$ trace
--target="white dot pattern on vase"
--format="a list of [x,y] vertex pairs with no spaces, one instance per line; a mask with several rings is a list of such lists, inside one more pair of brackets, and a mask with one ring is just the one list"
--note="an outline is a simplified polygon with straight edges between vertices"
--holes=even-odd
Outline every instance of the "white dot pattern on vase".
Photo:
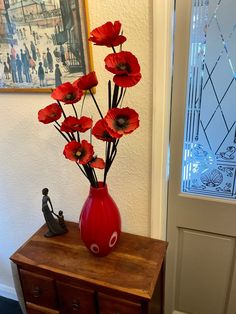
[[118,234],[115,230],[115,233],[114,231],[110,239],[109,243],[109,247],[112,247],[116,244],[118,236]]
[[93,243],[92,245],[91,243],[90,249],[93,253],[98,254],[99,252],[99,246],[97,244]]

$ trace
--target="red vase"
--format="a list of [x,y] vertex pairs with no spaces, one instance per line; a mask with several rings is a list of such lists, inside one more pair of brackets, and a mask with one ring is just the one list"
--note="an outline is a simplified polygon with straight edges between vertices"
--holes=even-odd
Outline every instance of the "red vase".
[[121,229],[121,220],[119,211],[117,206],[112,198],[108,192],[107,185],[103,186],[103,183],[99,182],[99,188],[90,187],[90,192],[88,197],[84,204],[81,212],[79,225],[81,238],[84,243],[89,250],[94,254],[98,256],[104,256],[110,253],[117,243],[120,235]]

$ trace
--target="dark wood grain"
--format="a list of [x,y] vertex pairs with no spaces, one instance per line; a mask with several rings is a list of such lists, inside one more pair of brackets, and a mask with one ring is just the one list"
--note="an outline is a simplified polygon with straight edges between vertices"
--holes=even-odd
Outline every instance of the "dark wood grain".
[[[41,311],[38,306],[47,306],[47,300],[43,300],[37,303],[34,299],[30,298],[28,291],[32,291],[32,287],[40,285],[40,291],[46,289],[51,285],[51,293],[56,293],[57,303],[48,304],[48,311],[56,310],[63,307],[70,313],[69,309],[73,300],[79,301],[84,294],[84,303],[81,303],[81,309],[91,305],[99,308],[99,300],[101,307],[105,308],[104,314],[106,314],[112,304],[108,305],[113,296],[125,302],[117,301],[116,307],[121,309],[123,314],[126,302],[129,304],[130,312],[138,313],[142,310],[142,314],[157,313],[152,304],[157,302],[155,295],[153,293],[158,281],[161,289],[163,285],[162,280],[162,269],[167,247],[167,242],[127,233],[122,233],[118,244],[114,251],[105,257],[98,257],[91,254],[81,241],[77,223],[67,222],[69,232],[63,235],[45,239],[44,234],[47,230],[46,224],[43,226],[24,244],[11,256],[11,260],[18,265],[22,284],[26,302],[30,304],[31,313],[37,313]],[[101,301],[97,295],[107,295]],[[157,293],[161,296],[161,291]],[[158,311],[158,313],[162,313],[162,310]],[[36,279],[31,281],[30,278]],[[23,287],[27,284],[27,288]],[[64,291],[68,291],[67,295]]]
[[83,280],[98,285],[129,293],[146,299],[150,299],[157,281],[166,251],[167,246],[166,242],[141,236],[134,235],[127,233],[122,233],[118,244],[114,251],[109,255],[105,257],[98,257],[91,254],[84,245],[81,240],[79,235],[78,224],[71,222],[67,222],[69,232],[64,235],[51,238],[46,238],[43,236],[47,229],[45,225],[41,228],[15,253],[11,256],[11,260],[19,265],[30,265],[38,269],[42,269]]

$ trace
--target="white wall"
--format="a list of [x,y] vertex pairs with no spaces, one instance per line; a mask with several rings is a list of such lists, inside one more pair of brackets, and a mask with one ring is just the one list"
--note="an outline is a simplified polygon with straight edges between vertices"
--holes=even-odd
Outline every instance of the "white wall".
[[[75,164],[65,159],[62,153],[65,142],[52,126],[40,124],[37,120],[37,113],[39,109],[51,103],[50,94],[0,94],[0,170],[1,176],[0,189],[0,284],[10,287],[13,285],[9,261],[9,257],[44,221],[41,210],[41,190],[45,187],[49,188],[52,201],[56,210],[62,209],[67,220],[78,221],[81,207],[86,197],[89,187],[88,183]],[[108,177],[108,183],[111,194],[118,204],[122,217],[123,231],[144,235],[150,235],[150,201],[152,110],[152,2],[144,0],[88,0],[91,29],[108,21],[120,20],[123,26],[124,34],[127,38],[124,48],[135,54],[139,60],[143,77],[140,83],[127,91],[124,106],[134,107],[140,114],[141,126],[133,134],[123,138],[120,142],[118,154]],[[104,57],[111,51],[106,48],[93,46],[94,65],[99,81],[96,96],[105,111],[107,92],[107,78],[112,78],[104,69]],[[89,96],[85,106],[85,112],[90,113],[96,111],[91,109],[93,105]],[[102,150],[100,141],[98,150]]]

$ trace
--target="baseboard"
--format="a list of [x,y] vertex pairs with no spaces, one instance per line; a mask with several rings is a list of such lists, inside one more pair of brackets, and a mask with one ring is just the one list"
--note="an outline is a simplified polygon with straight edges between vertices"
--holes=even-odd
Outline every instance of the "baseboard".
[[173,314],[188,314],[183,312],[178,311],[177,312],[176,310],[171,313]]
[[7,286],[2,284],[0,284],[0,295],[4,297],[16,300],[18,299],[17,297],[16,290],[12,287]]

